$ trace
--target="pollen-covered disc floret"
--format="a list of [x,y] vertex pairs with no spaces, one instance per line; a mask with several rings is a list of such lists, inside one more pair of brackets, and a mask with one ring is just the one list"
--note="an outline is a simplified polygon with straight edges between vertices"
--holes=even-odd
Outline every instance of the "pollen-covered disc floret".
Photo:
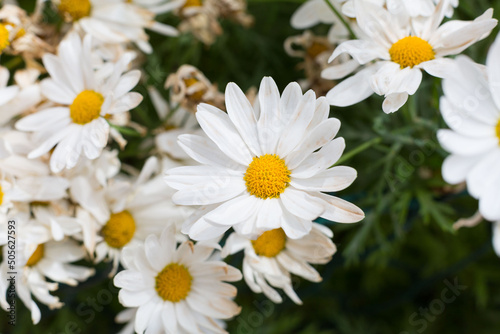
[[[201,101],[204,94],[205,94],[206,90],[207,89],[201,89],[189,94],[188,94],[190,98],[196,101]],[[196,78],[191,77],[183,80],[187,88],[199,82]]]
[[114,248],[121,248],[130,242],[134,235],[136,227],[135,221],[132,215],[127,211],[123,211],[121,212],[112,214],[109,220],[103,228],[102,227],[101,233],[104,239],[108,245]]
[[176,303],[186,298],[191,290],[192,279],[191,275],[186,267],[177,263],[170,263],[160,272],[159,272],[155,279],[155,289],[160,297],[165,301]]
[[435,53],[431,45],[426,41],[419,37],[415,36],[409,36],[404,38],[403,38],[392,45],[393,46],[389,49],[389,53],[393,62],[400,64],[401,68],[411,67],[412,68],[420,63],[432,60],[435,58]]
[[45,250],[44,248],[44,244],[39,244],[35,250],[26,263],[26,266],[33,266],[35,265],[43,258]]
[[284,160],[278,156],[273,154],[266,154],[259,157],[254,157],[247,169],[245,173],[244,178],[247,190],[250,194],[263,199],[272,198],[277,198],[284,192],[290,181],[290,171],[287,167]]
[[76,97],[70,107],[70,115],[74,123],[81,124],[81,125],[89,123],[96,119],[100,116],[101,108],[104,101],[104,97],[99,93],[92,90],[84,90]]
[[4,24],[0,24],[0,53],[6,48],[10,45],[9,35],[9,31],[8,30]]
[[265,232],[256,239],[252,241],[252,245],[257,255],[268,257],[274,257],[280,253],[284,249],[286,245],[286,235],[282,229],[278,228]]
[[90,15],[91,9],[91,5],[90,0],[60,0],[60,3],[58,7],[59,11],[64,14],[69,16],[74,22],[82,18]]
[[201,7],[202,5],[202,0],[186,0],[186,1],[182,8],[195,7]]

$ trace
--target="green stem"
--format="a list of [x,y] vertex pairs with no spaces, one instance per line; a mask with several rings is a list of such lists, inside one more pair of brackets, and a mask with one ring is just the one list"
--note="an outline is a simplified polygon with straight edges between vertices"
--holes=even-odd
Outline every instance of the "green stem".
[[23,60],[21,57],[15,57],[6,62],[3,66],[10,70],[14,69],[16,67],[21,64],[22,64]]
[[357,39],[357,37],[356,35],[349,24],[344,17],[333,5],[329,0],[324,0],[325,2],[330,8],[334,13],[341,21],[347,29],[349,32],[351,40],[352,39]]
[[377,144],[381,142],[383,138],[379,137],[376,137],[371,140],[360,145],[354,149],[350,151],[344,155],[333,165],[331,167],[338,165],[346,161],[360,153],[364,151],[372,146]]

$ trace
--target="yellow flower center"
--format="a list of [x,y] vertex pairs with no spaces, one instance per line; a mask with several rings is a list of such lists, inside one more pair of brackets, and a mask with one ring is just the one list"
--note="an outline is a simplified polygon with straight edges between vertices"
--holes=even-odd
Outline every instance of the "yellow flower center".
[[3,199],[4,193],[3,193],[1,185],[0,186],[0,205],[2,205],[3,201]]
[[276,155],[267,154],[259,157],[254,157],[246,171],[244,177],[247,189],[250,194],[263,199],[279,197],[281,193],[283,193],[290,181],[290,175],[291,173],[287,167],[284,160],[281,159]]
[[121,248],[130,242],[134,235],[136,227],[135,221],[131,214],[127,211],[123,211],[119,213],[112,214],[109,220],[103,228],[102,227],[101,233],[106,243],[110,246],[114,248]]
[[328,50],[328,47],[325,45],[321,43],[315,42],[313,42],[306,51],[308,56],[312,57],[310,58],[315,58],[320,54]]
[[91,90],[85,90],[80,93],[74,100],[70,107],[70,115],[74,123],[81,124],[81,125],[86,124],[96,119],[100,116],[101,108],[104,101],[104,97],[101,94]]
[[410,36],[403,38],[392,45],[393,46],[389,49],[389,53],[393,62],[400,64],[401,68],[411,67],[412,68],[420,63],[432,60],[435,58],[435,53],[431,45],[426,41],[416,36]]
[[182,8],[193,7],[201,7],[202,5],[202,0],[186,0],[186,1]]
[[35,265],[43,258],[44,254],[44,246],[43,244],[39,244],[36,249],[27,261],[26,266],[33,266]]
[[9,39],[10,35],[9,31],[4,24],[0,24],[0,53],[11,44]]
[[[194,92],[190,94],[188,94],[190,98],[196,101],[201,101],[204,94],[205,94],[206,90],[207,89],[201,89],[199,90]],[[189,78],[183,79],[184,82],[187,88],[199,82],[196,78],[191,77]]]
[[260,256],[270,257],[274,257],[278,255],[285,247],[286,243],[286,235],[282,229],[280,228],[271,230],[265,232],[261,235],[254,241],[251,241],[256,254]]
[[60,0],[60,3],[58,7],[59,11],[70,18],[72,21],[76,21],[82,18],[90,15],[91,9],[91,4],[89,0]]
[[[496,126],[496,135],[499,140],[499,145],[500,143],[500,120],[499,120]],[[1,205],[1,200],[0,203]],[[1,187],[0,189],[1,191]]]
[[192,280],[193,278],[186,267],[177,263],[172,263],[164,267],[165,268],[160,272],[159,272],[155,279],[155,288],[159,296],[165,301],[169,301],[175,303],[185,299],[188,295],[191,289]]

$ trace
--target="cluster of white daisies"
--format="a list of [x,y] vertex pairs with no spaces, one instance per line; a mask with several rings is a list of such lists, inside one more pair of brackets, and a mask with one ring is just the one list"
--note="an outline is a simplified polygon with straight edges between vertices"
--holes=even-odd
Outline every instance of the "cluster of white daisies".
[[[500,78],[500,41],[491,48],[486,69],[464,57],[448,58],[487,36],[496,25],[491,9],[472,22],[450,21],[441,25],[443,18],[451,15],[456,4],[449,1],[413,1],[402,8],[397,1],[363,0],[335,1],[311,0],[302,5],[292,18],[292,25],[303,29],[320,22],[333,24],[327,41],[338,45],[329,57],[336,64],[322,69],[322,76],[331,81],[356,73],[335,86],[325,97],[317,97],[312,89],[304,94],[299,83],[290,83],[281,93],[272,78],[264,77],[256,94],[244,93],[235,83],[229,83],[223,95],[195,68],[185,65],[166,81],[173,98],[167,103],[155,87],[149,87],[149,94],[163,123],[155,133],[152,153],[140,171],[118,160],[118,151],[110,148],[112,139],[122,148],[127,144],[120,131],[125,128],[141,133],[145,127],[130,120],[130,112],[142,102],[143,95],[132,91],[142,78],[140,52],[152,53],[145,28],[173,37],[178,29],[154,21],[155,13],[178,12],[194,35],[206,36],[198,15],[229,17],[244,25],[252,19],[244,13],[245,1],[157,0],[58,0],[48,4],[40,0],[31,18],[15,5],[5,5],[0,11],[0,49],[3,54],[22,55],[27,68],[17,71],[11,84],[9,69],[0,66],[0,245],[4,245],[0,274],[0,305],[7,310],[7,220],[16,219],[17,294],[31,313],[35,325],[42,318],[37,301],[53,309],[63,305],[52,293],[62,283],[74,286],[94,275],[94,269],[74,263],[84,259],[93,262],[112,261],[110,275],[119,289],[119,301],[127,308],[116,319],[127,323],[123,332],[152,333],[225,333],[223,321],[241,312],[234,300],[237,288],[227,283],[243,279],[251,289],[280,304],[284,293],[297,304],[302,303],[292,286],[292,274],[317,283],[322,279],[312,264],[326,264],[336,251],[331,229],[313,222],[318,216],[339,223],[355,223],[365,218],[361,208],[330,194],[347,188],[358,175],[353,168],[336,165],[345,147],[344,138],[336,138],[341,122],[329,117],[330,107],[352,105],[375,93],[385,96],[383,110],[390,113],[399,109],[421,84],[422,70],[444,79],[441,112],[452,130],[441,130],[438,135],[443,146],[452,153],[443,165],[443,177],[452,184],[467,181],[471,195],[480,199],[480,212],[487,220],[500,221],[500,207],[495,203],[500,193],[500,146],[500,93],[497,82]],[[35,19],[46,5],[53,6],[66,21],[63,38],[43,36]],[[223,262],[223,258],[244,250],[242,271]],[[310,41],[315,56],[320,56],[323,47]],[[39,57],[32,45],[46,48]],[[44,80],[38,80],[41,72],[48,73]]]

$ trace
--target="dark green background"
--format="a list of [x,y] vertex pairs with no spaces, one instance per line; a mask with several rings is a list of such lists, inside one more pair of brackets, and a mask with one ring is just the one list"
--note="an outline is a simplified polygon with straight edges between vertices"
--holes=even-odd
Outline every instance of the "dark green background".
[[[424,81],[418,92],[403,109],[394,114],[386,115],[381,110],[382,99],[375,96],[350,108],[332,108],[331,115],[343,121],[340,133],[347,141],[346,153],[366,143],[377,143],[342,163],[357,168],[358,178],[352,186],[338,195],[362,207],[367,218],[358,224],[342,225],[320,220],[332,228],[338,252],[330,263],[318,268],[324,279],[322,283],[315,284],[299,279],[294,280],[296,288],[305,305],[297,306],[285,297],[284,304],[274,305],[261,295],[254,294],[241,282],[237,283],[239,294],[236,300],[243,308],[241,315],[227,324],[229,333],[337,333],[341,334],[402,333],[500,333],[500,261],[491,248],[491,223],[485,222],[474,228],[453,231],[450,226],[455,220],[473,215],[478,205],[465,191],[454,193],[449,191],[440,174],[441,165],[446,154],[437,144],[435,133],[437,129],[446,127],[438,112],[438,99],[441,94],[440,80],[424,75]],[[223,22],[224,32],[211,47],[205,47],[187,34],[176,39],[150,34],[155,53],[147,57],[145,68],[149,76],[147,83],[162,88],[167,75],[185,63],[197,66],[223,90],[227,82],[234,81],[244,90],[258,85],[263,76],[270,75],[275,79],[281,91],[289,82],[302,78],[304,74],[296,69],[299,60],[288,57],[282,49],[286,37],[300,33],[289,26],[289,18],[302,1],[249,0],[249,12],[255,16],[255,25],[249,30],[228,22]],[[5,333],[59,334],[64,333],[116,333],[119,328],[112,319],[122,309],[107,276],[110,266],[104,263],[96,267],[98,274],[76,288],[62,285],[57,294],[66,305],[60,310],[51,311],[42,306],[42,319],[39,325],[33,326],[26,308],[18,302],[18,325],[13,329],[0,320],[0,332]],[[466,20],[474,19],[490,7],[495,7],[495,18],[500,12],[500,1],[463,1],[453,17]],[[132,134],[126,138],[131,142],[121,156],[124,161],[140,166],[149,152],[139,151],[138,146],[144,139]],[[147,98],[133,113],[134,119],[152,129],[159,125],[159,121]],[[477,62],[484,63],[488,49],[497,33],[496,29],[490,37],[465,52]],[[456,281],[465,288],[449,304],[440,301],[453,296],[447,286]],[[228,259],[233,266],[240,267],[242,258],[241,254]],[[166,15],[158,19],[171,24],[178,22],[174,16]],[[32,7],[33,1],[20,1],[26,9]],[[328,27],[318,26],[313,30],[324,34]],[[91,304],[98,299],[105,306],[93,308]],[[59,21],[48,10],[47,18],[53,22]],[[136,89],[146,95],[145,84]],[[422,315],[431,307],[436,314]]]

